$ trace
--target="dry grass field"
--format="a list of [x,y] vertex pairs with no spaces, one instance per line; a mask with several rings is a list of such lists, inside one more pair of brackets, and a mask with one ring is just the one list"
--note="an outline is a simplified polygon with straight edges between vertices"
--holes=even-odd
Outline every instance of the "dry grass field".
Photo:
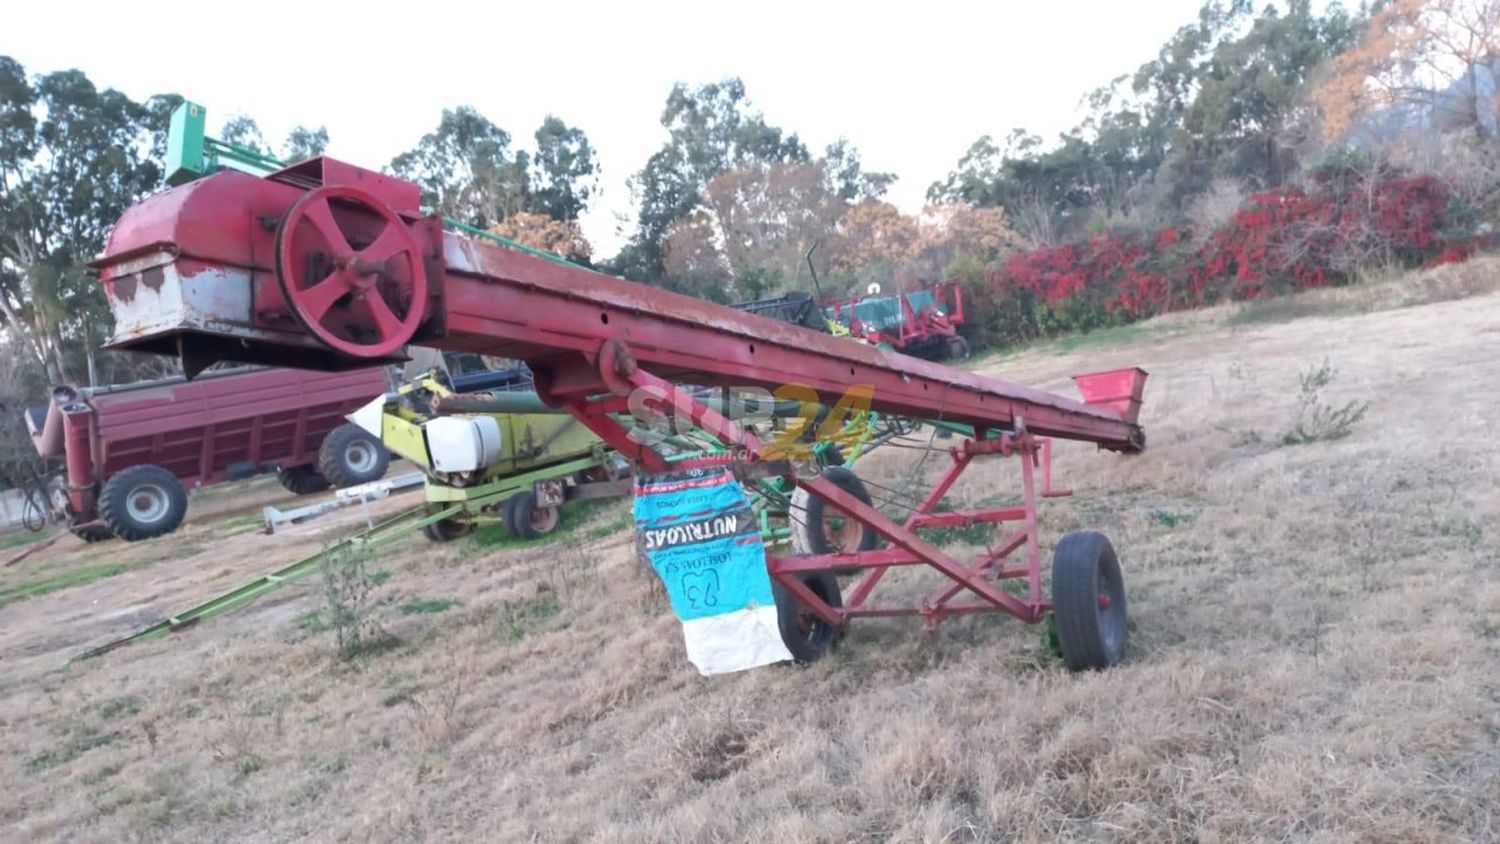
[[[1178,315],[977,362],[978,369],[1061,391],[1075,372],[1138,364],[1152,372],[1146,395],[1147,453],[1130,459],[1071,444],[1058,448],[1058,481],[1078,494],[1042,506],[1047,541],[1082,526],[1105,530],[1121,554],[1130,598],[1131,646],[1124,664],[1106,673],[1068,674],[1047,653],[1036,630],[1002,616],[954,619],[932,640],[912,621],[855,624],[838,653],[820,663],[702,679],[684,658],[678,625],[632,553],[627,504],[619,501],[575,513],[557,541],[521,546],[487,533],[441,548],[414,536],[369,558],[369,629],[385,634],[350,660],[338,656],[319,577],[181,634],[64,668],[67,657],[308,553],[361,521],[349,512],[273,538],[254,534],[255,507],[279,497],[264,483],[204,495],[183,532],[150,543],[85,546],[70,539],[0,575],[0,825],[7,840],[399,840],[824,841],[1113,840],[1482,841],[1500,836],[1500,408],[1500,263],[1479,262],[1404,279],[1263,305]],[[1287,445],[1304,398],[1299,379],[1325,363],[1338,374],[1309,399],[1314,408],[1369,402],[1346,437]],[[890,448],[869,456],[860,471],[888,487],[940,469],[924,452]],[[1013,470],[998,461],[972,469],[954,495],[958,506],[1013,493]]]

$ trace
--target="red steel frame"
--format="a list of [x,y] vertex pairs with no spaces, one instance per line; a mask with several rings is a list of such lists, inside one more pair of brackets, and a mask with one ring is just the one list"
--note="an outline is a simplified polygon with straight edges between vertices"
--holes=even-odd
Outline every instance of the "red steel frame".
[[[1002,611],[1029,622],[1039,622],[1051,607],[1041,589],[1041,553],[1037,515],[1038,497],[1071,496],[1071,491],[1051,489],[1051,441],[1031,434],[1020,424],[1018,432],[989,436],[982,430],[949,453],[951,463],[903,525],[899,524],[820,475],[798,475],[797,484],[883,536],[894,548],[804,556],[767,555],[768,571],[818,617],[838,627],[855,617],[921,615],[931,631],[950,615]],[[601,357],[601,377],[616,395],[638,388],[646,389],[692,419],[694,425],[738,449],[750,462],[762,458],[766,450],[758,438],[673,385],[634,366],[623,347],[609,340]],[[1017,505],[937,513],[934,509],[975,457],[990,455],[1019,458],[1024,499]],[[915,534],[916,529],[1017,521],[1023,526],[968,567]],[[890,567],[928,564],[951,580],[915,606],[872,606],[867,601]],[[866,570],[842,606],[831,606],[797,578],[802,574],[852,569]],[[628,429],[609,413],[618,403],[601,402],[594,408],[580,401],[569,408],[609,442],[629,444]],[[1028,589],[1023,599],[995,586],[996,580],[1026,577]],[[1024,547],[1025,563],[1007,568],[1001,562]],[[1042,467],[1042,487],[1037,489],[1035,468]],[[980,600],[954,601],[966,592]]]
[[[394,340],[527,361],[543,401],[566,408],[613,447],[648,470],[666,469],[664,457],[638,441],[618,418],[633,390],[647,389],[752,464],[766,453],[758,438],[674,384],[775,388],[785,384],[806,385],[829,407],[852,385],[873,387],[872,410],[972,425],[978,435],[950,452],[951,464],[905,523],[894,521],[822,477],[780,466],[800,486],[884,537],[888,549],[807,557],[769,556],[769,571],[820,618],[837,626],[859,616],[920,615],[933,628],[949,615],[999,611],[1035,623],[1051,606],[1042,593],[1036,501],[1051,492],[1049,437],[1075,439],[1129,454],[1144,448],[1144,434],[1135,419],[1144,372],[1129,369],[1080,378],[1086,393],[1103,378],[1113,399],[1123,383],[1136,401],[1100,407],[819,333],[443,231],[441,220],[420,214],[410,184],[322,158],[264,179],[226,171],[153,197],[125,213],[98,267],[118,325],[112,346],[183,355],[188,368],[219,358],[329,369],[361,365],[388,353]],[[974,459],[982,456],[1018,459],[1024,496],[1021,505],[939,513],[934,508]],[[919,535],[922,528],[971,523],[1018,524],[1002,544],[966,564]],[[930,566],[947,581],[916,605],[876,605],[869,599],[888,569],[913,565]],[[798,575],[851,567],[866,569],[845,607],[835,607],[819,598]],[[1026,578],[1025,595],[1016,596],[999,585],[1008,578]],[[1024,548],[1024,562],[1008,566],[1003,561]],[[1034,475],[1038,464],[1044,470],[1040,492]]]

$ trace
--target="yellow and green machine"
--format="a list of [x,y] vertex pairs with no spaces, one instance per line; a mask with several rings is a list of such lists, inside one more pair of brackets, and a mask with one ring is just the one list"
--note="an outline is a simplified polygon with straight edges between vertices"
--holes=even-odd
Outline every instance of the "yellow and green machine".
[[[389,450],[421,468],[426,476],[425,507],[424,533],[434,541],[450,541],[466,535],[482,524],[499,523],[517,537],[532,538],[550,533],[559,523],[564,502],[627,495],[631,490],[631,466],[570,415],[548,407],[529,389],[457,394],[444,370],[435,368],[413,378],[354,415],[355,421],[379,436]],[[830,422],[826,410],[795,401],[772,401],[767,408],[750,399],[748,407],[773,428],[765,434],[798,443],[796,458],[812,462],[857,495],[869,497],[851,466],[868,449],[905,431],[900,425],[883,424],[878,414],[852,407]],[[841,519],[832,513],[827,520],[802,518],[808,505],[784,477],[773,474],[748,485],[764,539],[771,543],[789,541],[808,554],[840,542]],[[665,437],[665,444],[682,460],[722,453],[722,444],[694,429]],[[843,538],[864,544],[864,536]]]
[[565,501],[616,496],[630,493],[630,467],[584,426],[568,415],[546,408],[533,392],[517,390],[475,395],[456,394],[436,368],[402,385],[396,392],[378,399],[378,418],[373,406],[355,413],[355,421],[379,435],[386,448],[422,469],[426,476],[426,513],[442,517],[423,526],[424,533],[433,541],[449,541],[468,534],[483,523],[499,523],[517,537],[532,538],[550,533],[559,523]]

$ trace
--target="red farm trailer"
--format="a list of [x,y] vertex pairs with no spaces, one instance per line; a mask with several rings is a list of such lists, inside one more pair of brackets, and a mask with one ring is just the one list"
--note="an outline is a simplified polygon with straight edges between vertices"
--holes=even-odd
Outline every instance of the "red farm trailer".
[[376,480],[384,474],[390,457],[378,440],[343,417],[388,389],[384,367],[368,367],[334,374],[255,367],[208,372],[192,381],[179,377],[121,386],[79,389],[68,386],[54,387],[50,403],[28,410],[27,419],[36,449],[45,458],[61,462],[62,468],[47,484],[53,517],[88,542],[114,537],[134,541],[167,534],[178,527],[187,509],[187,490],[274,471],[288,491],[304,494]]
[[962,359],[968,356],[968,344],[956,329],[965,322],[960,282],[948,280],[915,291],[885,296],[872,294],[835,301],[827,310],[828,316],[849,330],[850,335],[873,344],[884,344],[904,353],[930,360]]
[[[116,225],[97,268],[117,329],[109,346],[180,357],[190,376],[220,359],[337,371],[400,358],[407,343],[525,361],[540,400],[570,413],[644,473],[729,465],[747,477],[775,475],[872,532],[885,544],[802,554],[766,553],[782,638],[795,659],[814,660],[828,652],[855,618],[919,616],[930,630],[956,615],[1000,612],[1034,624],[1052,618],[1063,659],[1073,668],[1103,668],[1121,659],[1127,635],[1123,566],[1106,536],[1089,530],[1067,534],[1054,546],[1050,591],[1044,587],[1038,504],[1052,494],[1050,438],[1072,439],[1128,455],[1146,447],[1138,419],[1145,373],[1137,368],[1079,376],[1080,401],[594,272],[453,223],[422,209],[418,185],[330,159],[314,158],[261,177],[233,171],[216,172],[156,195],[129,209]],[[965,439],[935,453],[945,470],[903,514],[884,512],[815,467],[778,457],[752,429],[726,416],[679,384],[773,390],[790,384],[830,408],[857,389],[874,412],[963,426]],[[679,462],[635,434],[631,402],[643,398],[667,408],[725,446],[723,454]],[[973,463],[1004,460],[1017,469],[1018,503],[951,510],[938,508],[955,482]],[[930,529],[980,524],[993,527],[993,543],[964,560],[933,543]],[[896,566],[928,574],[931,592],[913,594],[916,577],[882,590],[882,578]],[[857,578],[847,593],[839,578],[852,570]]]

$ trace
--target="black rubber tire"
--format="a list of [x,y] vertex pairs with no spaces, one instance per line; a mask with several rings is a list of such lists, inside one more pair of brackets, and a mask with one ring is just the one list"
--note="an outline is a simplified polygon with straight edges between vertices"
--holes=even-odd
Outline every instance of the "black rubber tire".
[[431,542],[444,543],[453,541],[469,535],[474,532],[477,526],[474,522],[448,518],[430,524],[423,527],[423,533]]
[[955,335],[947,341],[946,356],[947,360],[963,360],[970,357],[970,349],[966,339],[959,335]]
[[514,535],[514,528],[512,523],[513,517],[512,512],[517,500],[517,496],[513,496],[504,500],[499,506],[500,522],[506,532]]
[[[836,648],[843,635],[843,630],[801,609],[802,604],[791,591],[773,577],[772,586],[778,617],[779,632],[784,643],[798,663],[810,663],[822,658]],[[800,580],[832,607],[842,607],[842,598],[838,580],[832,573],[818,572],[799,576]]]
[[331,487],[331,483],[313,465],[302,465],[278,470],[277,477],[280,484],[290,492],[299,495],[307,495],[325,491]]
[[144,464],[125,469],[111,477],[104,485],[99,497],[98,515],[113,535],[127,541],[138,541],[157,537],[172,532],[180,526],[187,507],[186,491],[177,477],[162,467],[150,464]]
[[[827,534],[825,516],[830,509],[824,500],[799,487],[793,493],[790,500],[789,519],[793,546],[796,553],[804,555],[821,555],[840,551]],[[872,504],[872,499],[864,484],[853,471],[841,466],[832,466],[823,470],[822,476],[866,504]],[[855,522],[861,530],[856,548],[843,550],[870,551],[878,547],[880,536],[872,528]]]
[[389,453],[377,437],[355,424],[347,423],[331,431],[325,438],[319,449],[318,471],[337,488],[345,488],[371,482],[383,477],[388,467],[390,458]]
[[[1091,531],[1079,531],[1065,535],[1056,548],[1053,561],[1052,600],[1059,647],[1065,664],[1072,670],[1103,669],[1117,664],[1123,657],[1127,641],[1127,605],[1121,570],[1113,546],[1103,534]],[[1108,596],[1107,606],[1101,606],[1101,596]]]
[[100,524],[89,524],[69,527],[69,531],[75,536],[85,542],[90,544],[115,538],[107,526]]
[[[552,533],[560,522],[560,513],[557,507],[537,508],[535,495],[530,489],[516,494],[506,501],[504,506],[506,525],[512,535],[524,539],[533,539]],[[545,511],[551,511],[551,515],[545,515]]]

